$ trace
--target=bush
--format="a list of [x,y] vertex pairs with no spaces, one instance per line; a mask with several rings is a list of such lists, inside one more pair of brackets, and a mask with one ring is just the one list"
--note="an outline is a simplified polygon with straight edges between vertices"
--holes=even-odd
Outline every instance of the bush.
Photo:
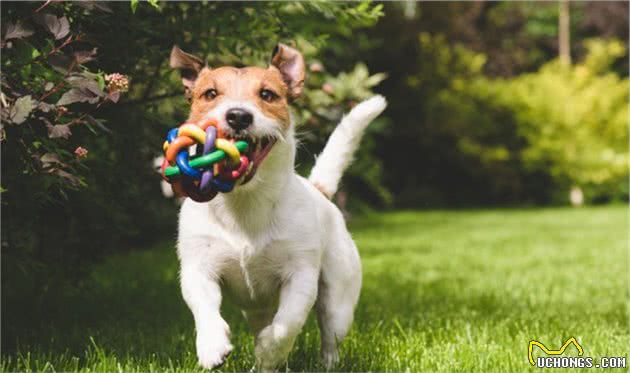
[[[174,236],[177,208],[160,193],[159,177],[152,167],[152,158],[159,154],[166,131],[186,119],[187,108],[178,74],[168,67],[168,55],[173,44],[178,44],[188,51],[207,57],[211,66],[237,63],[267,65],[270,53],[278,41],[293,44],[303,51],[311,68],[306,95],[298,104],[296,116],[308,122],[301,130],[324,135],[353,103],[370,95],[370,89],[383,77],[371,76],[362,65],[348,66],[349,73],[341,75],[327,71],[325,62],[318,58],[338,35],[349,35],[355,29],[372,25],[382,15],[381,6],[368,3],[326,3],[142,2],[7,3],[2,6],[2,94],[2,249],[2,290],[5,314],[37,321],[48,299],[61,296],[59,283],[69,281],[78,286],[85,270],[104,255],[143,247],[161,238]],[[3,341],[15,342],[10,333],[18,328],[13,319],[3,318]],[[378,179],[378,172],[367,176]]]
[[477,143],[467,139],[462,141],[462,150],[478,152],[484,157],[518,157],[521,161],[525,171],[537,174],[548,174],[553,182],[553,196],[556,201],[566,203],[569,189],[576,187],[584,189],[587,201],[625,200],[628,196],[628,135],[627,130],[628,108],[628,80],[611,71],[614,62],[625,55],[625,49],[620,42],[592,39],[584,43],[588,52],[582,62],[571,66],[555,60],[544,65],[536,72],[522,75],[513,79],[499,80],[478,79],[465,89],[472,95],[481,92],[499,109],[511,112],[516,123],[516,135],[526,143],[517,153],[488,147],[479,147]]

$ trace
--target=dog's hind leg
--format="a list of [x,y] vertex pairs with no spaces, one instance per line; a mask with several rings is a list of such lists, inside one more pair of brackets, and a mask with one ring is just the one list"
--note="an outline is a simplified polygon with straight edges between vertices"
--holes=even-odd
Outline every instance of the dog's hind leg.
[[330,369],[339,361],[338,347],[341,341],[347,335],[353,320],[354,310],[359,297],[361,286],[361,266],[356,247],[345,227],[343,221],[339,227],[342,232],[337,232],[335,242],[327,250],[323,259],[322,271],[319,282],[318,297],[316,304],[316,309],[321,338],[321,358],[326,369]]

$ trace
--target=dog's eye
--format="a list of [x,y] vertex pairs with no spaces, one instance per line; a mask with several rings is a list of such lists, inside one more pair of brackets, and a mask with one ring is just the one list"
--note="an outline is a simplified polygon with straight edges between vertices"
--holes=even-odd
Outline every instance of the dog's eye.
[[268,89],[262,89],[259,94],[261,98],[262,99],[267,102],[270,102],[274,100],[278,97],[276,93]]
[[217,97],[218,93],[216,89],[211,88],[207,90],[206,90],[203,95],[205,98],[211,100]]

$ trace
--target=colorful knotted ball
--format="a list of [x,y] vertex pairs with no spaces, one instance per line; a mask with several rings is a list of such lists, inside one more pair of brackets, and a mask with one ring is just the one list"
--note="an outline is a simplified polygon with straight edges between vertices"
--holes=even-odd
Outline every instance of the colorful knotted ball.
[[[175,193],[180,195],[187,196],[198,202],[205,202],[210,200],[219,192],[227,193],[233,189],[236,181],[247,171],[250,161],[245,153],[248,148],[248,142],[229,140],[223,137],[216,120],[211,119],[200,123],[185,123],[178,127],[170,130],[163,145],[165,157],[161,170],[163,178],[171,184]],[[190,148],[196,144],[195,154],[191,156]]]

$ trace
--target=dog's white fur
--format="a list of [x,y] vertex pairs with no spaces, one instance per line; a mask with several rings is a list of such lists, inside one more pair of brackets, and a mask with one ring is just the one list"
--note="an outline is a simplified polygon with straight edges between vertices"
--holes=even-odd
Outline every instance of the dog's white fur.
[[[296,145],[293,124],[281,133],[274,133],[281,126],[270,126],[269,121],[255,105],[233,101],[217,107],[206,115],[215,118],[224,118],[224,110],[243,106],[254,114],[253,134],[275,136],[278,140],[252,180],[246,184],[235,188],[233,192],[219,195],[208,203],[197,203],[187,198],[180,209],[178,250],[181,266],[181,285],[183,296],[193,314],[197,332],[196,345],[199,363],[209,369],[222,364],[233,347],[229,339],[229,327],[220,314],[222,291],[242,309],[256,336],[255,352],[257,367],[264,370],[273,369],[285,361],[311,309],[315,306],[321,332],[321,353],[326,368],[332,367],[338,360],[337,346],[350,328],[361,287],[361,266],[357,249],[346,227],[341,212],[314,185],[332,195],[336,190],[343,172],[350,162],[366,126],[385,109],[387,101],[381,96],[376,96],[357,105],[341,122],[333,134],[307,180],[294,172]],[[225,123],[220,124],[229,132]]]

